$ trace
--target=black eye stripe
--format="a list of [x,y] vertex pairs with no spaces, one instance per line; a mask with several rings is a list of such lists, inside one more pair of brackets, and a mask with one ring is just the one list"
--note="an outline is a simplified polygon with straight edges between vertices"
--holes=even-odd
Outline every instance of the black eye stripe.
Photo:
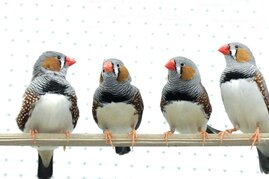
[[59,60],[59,61],[61,69],[62,67],[63,69],[64,64],[65,66],[66,61],[64,60],[63,59],[61,55],[59,55],[55,57]]
[[[230,56],[234,58],[235,59],[238,51],[238,47],[239,48],[237,44],[235,47],[235,49],[231,50],[230,51]],[[234,53],[234,54],[233,55],[233,53]]]
[[181,76],[183,72],[183,67],[186,65],[183,63],[179,64],[181,65],[180,74]]

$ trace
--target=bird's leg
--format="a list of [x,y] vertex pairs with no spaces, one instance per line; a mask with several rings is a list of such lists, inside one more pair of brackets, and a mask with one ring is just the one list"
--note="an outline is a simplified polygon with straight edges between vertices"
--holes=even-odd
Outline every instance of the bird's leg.
[[137,134],[135,129],[131,129],[133,130],[127,134],[132,137],[132,148],[134,146],[135,142],[135,141],[137,138]]
[[104,133],[107,144],[108,142],[114,149],[114,146],[112,142],[112,134],[109,130],[105,129],[107,130],[104,130]]
[[205,131],[201,129],[201,128],[200,126],[198,130],[200,134],[200,137],[201,135],[203,146],[204,144],[206,139],[208,139],[208,133]]
[[35,140],[38,133],[38,132],[35,128],[34,130],[30,130],[30,132],[32,139],[34,139]]
[[34,140],[34,144],[36,144],[36,137],[38,133],[38,131],[36,129],[32,130],[31,128],[30,133],[30,134],[33,140]]
[[250,138],[252,140],[253,140],[251,147],[251,148],[255,145],[256,141],[260,142],[260,126],[261,125],[257,124],[255,132],[254,132]]
[[64,152],[66,149],[66,147],[69,143],[69,141],[71,134],[69,130],[67,130],[66,132],[65,130],[65,135],[67,140],[67,144],[63,146]]
[[232,134],[232,132],[234,132],[238,130],[238,129],[236,126],[235,128],[229,129],[228,129],[224,131],[219,132],[218,135],[220,138],[221,143],[222,143],[224,136],[227,135]]
[[168,137],[173,135],[174,131],[175,130],[171,130],[164,133],[164,139],[167,146],[168,144]]
[[71,134],[69,130],[68,129],[65,133],[66,138],[69,139],[70,139]]

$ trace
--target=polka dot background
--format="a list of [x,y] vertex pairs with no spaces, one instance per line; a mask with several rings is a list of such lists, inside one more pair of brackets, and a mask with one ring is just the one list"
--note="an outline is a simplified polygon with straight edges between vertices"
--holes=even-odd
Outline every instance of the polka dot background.
[[[184,56],[193,60],[198,66],[201,74],[202,82],[208,91],[213,109],[209,124],[221,130],[231,127],[221,100],[219,85],[219,78],[225,66],[224,57],[216,50],[221,46],[229,42],[238,41],[248,45],[255,55],[257,63],[265,78],[269,80],[268,65],[269,19],[268,2],[264,0],[230,0],[220,1],[206,0],[200,1],[190,0],[186,1],[168,0],[139,0],[130,2],[126,0],[102,0],[98,1],[92,0],[56,0],[39,1],[35,0],[0,0],[0,22],[1,68],[0,72],[1,90],[0,133],[15,133],[19,132],[15,119],[20,109],[24,90],[30,82],[34,62],[43,51],[52,50],[59,51],[76,58],[77,63],[69,69],[67,78],[76,89],[81,115],[74,133],[102,133],[94,121],[91,114],[92,97],[95,89],[98,85],[99,76],[103,60],[112,57],[120,59],[124,62],[131,74],[133,84],[140,88],[144,101],[145,107],[143,119],[138,133],[162,133],[170,129],[161,113],[159,106],[162,87],[166,82],[167,71],[163,65],[171,58],[177,56]],[[54,178],[74,178],[79,179],[98,178],[102,179],[107,178],[119,179],[130,178],[176,178],[203,177],[212,178],[217,176],[228,177],[254,177],[265,178],[266,176],[260,173],[256,149],[248,147],[204,147],[135,147],[130,154],[123,156],[118,156],[111,147],[69,147],[64,152],[61,146],[55,150],[54,161]],[[37,151],[31,147],[15,147],[0,146],[0,178],[35,178],[37,170]]]

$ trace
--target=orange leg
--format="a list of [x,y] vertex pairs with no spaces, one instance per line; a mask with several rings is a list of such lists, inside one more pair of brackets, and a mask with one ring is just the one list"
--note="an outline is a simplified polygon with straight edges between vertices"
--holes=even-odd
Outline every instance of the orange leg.
[[109,142],[111,146],[114,147],[112,141],[112,134],[109,130],[105,129],[107,130],[104,130],[104,131],[105,138],[108,144]]
[[65,133],[66,138],[69,139],[70,139],[71,134],[70,131],[67,130]]
[[138,137],[135,129],[133,129],[128,135],[132,137],[132,148],[134,146],[135,142],[135,141],[137,138]]
[[173,135],[174,131],[171,130],[164,133],[164,139],[167,146],[168,144],[168,137]]
[[38,132],[35,128],[34,130],[30,130],[30,134],[33,140],[33,143],[36,144],[36,139]]
[[69,144],[69,140],[71,135],[70,131],[67,130],[65,133],[65,134],[67,141],[67,143],[64,147],[63,145],[64,152],[66,150],[66,146]]
[[206,139],[208,139],[208,133],[207,132],[200,129],[199,132],[202,139],[202,142],[204,146],[204,144]]
[[228,129],[224,131],[219,132],[218,135],[220,138],[221,143],[222,143],[224,136],[227,135],[232,134],[232,132],[234,132],[238,130],[237,128],[231,128],[233,129]]
[[39,132],[35,129],[36,130],[30,130],[30,132],[32,139],[34,139],[35,140],[38,133]]
[[252,135],[250,138],[252,140],[253,140],[251,147],[251,148],[255,145],[256,141],[260,142],[260,130],[259,123],[256,128],[256,130]]

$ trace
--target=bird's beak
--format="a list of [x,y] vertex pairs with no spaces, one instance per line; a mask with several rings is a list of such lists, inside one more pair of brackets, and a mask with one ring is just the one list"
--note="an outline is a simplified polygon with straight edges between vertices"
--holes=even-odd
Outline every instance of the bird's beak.
[[168,70],[175,70],[175,61],[172,59],[168,61],[165,66]]
[[106,72],[113,72],[113,66],[111,62],[112,61],[106,61],[103,65],[103,70]]
[[65,60],[67,66],[71,66],[75,63],[76,63],[75,59],[73,58],[67,57],[66,55]]
[[230,53],[230,48],[228,44],[227,44],[225,45],[224,45],[218,49],[218,51],[225,55],[229,55]]

